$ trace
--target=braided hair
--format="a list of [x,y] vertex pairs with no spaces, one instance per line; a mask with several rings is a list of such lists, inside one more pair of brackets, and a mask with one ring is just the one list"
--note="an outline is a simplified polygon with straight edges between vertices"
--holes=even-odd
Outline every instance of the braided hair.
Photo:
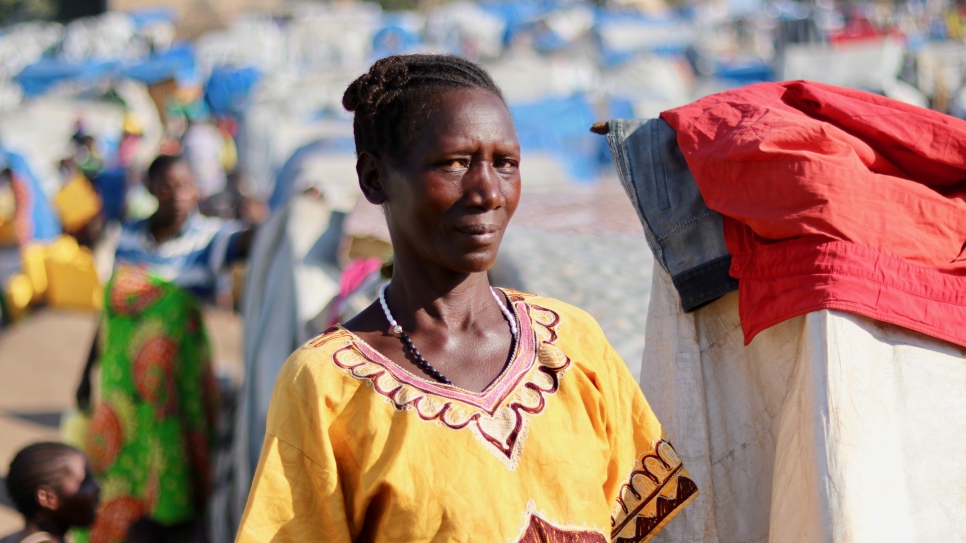
[[505,102],[502,93],[487,72],[475,63],[454,55],[440,55],[415,54],[390,56],[374,63],[367,73],[354,80],[345,91],[342,102],[344,109],[355,113],[353,125],[356,153],[368,152],[377,156],[397,159],[403,156],[419,127],[424,124],[435,99],[447,91],[462,89],[477,89],[493,93]]
[[38,488],[43,485],[57,488],[62,476],[67,468],[66,459],[75,454],[82,454],[78,449],[62,443],[54,442],[40,442],[28,446],[18,452],[11,462],[6,480],[7,493],[17,509],[26,518],[31,518],[40,508],[36,498]]

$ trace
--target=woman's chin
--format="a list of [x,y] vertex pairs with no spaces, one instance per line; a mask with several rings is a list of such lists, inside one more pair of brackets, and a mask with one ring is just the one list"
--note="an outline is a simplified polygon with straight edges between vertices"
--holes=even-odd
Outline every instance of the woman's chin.
[[495,248],[491,250],[473,252],[462,255],[451,263],[451,269],[461,273],[475,273],[486,272],[495,265],[497,258],[498,250]]

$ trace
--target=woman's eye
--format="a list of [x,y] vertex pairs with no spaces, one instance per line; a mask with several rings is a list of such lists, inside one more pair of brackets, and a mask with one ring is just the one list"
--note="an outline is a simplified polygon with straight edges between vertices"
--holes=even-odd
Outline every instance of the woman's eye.
[[443,162],[442,167],[449,170],[464,169],[468,167],[468,160],[462,159],[452,159]]

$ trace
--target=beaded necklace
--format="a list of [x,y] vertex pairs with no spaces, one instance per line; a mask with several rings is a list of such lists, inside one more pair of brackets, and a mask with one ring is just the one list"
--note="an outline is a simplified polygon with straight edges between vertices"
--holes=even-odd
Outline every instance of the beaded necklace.
[[[434,379],[442,383],[453,386],[452,382],[442,374],[425,359],[418,350],[410,338],[394,318],[389,309],[385,296],[389,283],[381,287],[379,294],[379,301],[389,324],[391,332],[400,336],[411,352],[417,366]],[[518,331],[514,317],[509,310],[498,297],[495,290],[491,286],[490,291],[493,297],[510,326],[511,333],[515,343],[518,339]]]

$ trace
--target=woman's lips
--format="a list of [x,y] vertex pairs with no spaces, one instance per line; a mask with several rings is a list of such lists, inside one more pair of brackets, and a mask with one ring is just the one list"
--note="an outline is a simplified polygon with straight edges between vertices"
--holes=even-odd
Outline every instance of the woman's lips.
[[458,227],[457,226],[456,231],[478,243],[483,244],[488,244],[496,241],[501,230],[497,225],[468,225]]

